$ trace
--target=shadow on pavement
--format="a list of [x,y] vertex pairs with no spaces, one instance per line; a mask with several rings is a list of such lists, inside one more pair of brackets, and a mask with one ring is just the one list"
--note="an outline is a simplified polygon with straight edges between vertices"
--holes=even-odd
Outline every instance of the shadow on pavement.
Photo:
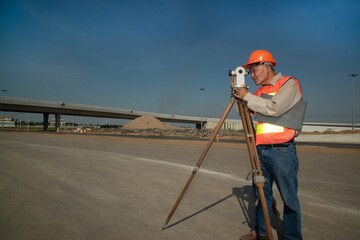
[[235,194],[231,194],[211,204],[196,212],[176,222],[172,224],[171,224],[164,228],[164,230],[172,227],[193,217],[215,206],[220,203],[233,196]]
[[252,186],[248,185],[247,186],[239,187],[235,187],[231,190],[233,190],[233,195],[235,195],[245,218],[245,221],[241,224],[247,224],[250,229],[253,229],[255,226],[255,208],[256,198],[255,193]]
[[[245,222],[244,220],[243,224],[247,224],[249,228],[253,230],[255,227],[255,221],[256,203],[257,201],[255,192],[253,186],[243,186],[245,187],[236,188],[238,187],[233,188],[233,193],[237,198],[241,209],[245,217]],[[271,223],[272,227],[276,230],[277,234],[277,236],[282,236],[282,224],[283,222],[281,218],[280,219],[280,214],[277,208],[277,202],[275,198],[274,197],[271,212],[272,210],[272,215],[270,212],[271,219]]]
[[170,228],[187,220],[209,209],[234,196],[236,197],[240,206],[241,210],[243,213],[245,217],[245,221],[242,223],[245,224],[245,223],[250,227],[248,228],[253,228],[255,225],[255,199],[256,199],[252,186],[245,186],[241,187],[235,187],[232,189],[232,193],[213,203],[188,216],[165,227],[164,230]]

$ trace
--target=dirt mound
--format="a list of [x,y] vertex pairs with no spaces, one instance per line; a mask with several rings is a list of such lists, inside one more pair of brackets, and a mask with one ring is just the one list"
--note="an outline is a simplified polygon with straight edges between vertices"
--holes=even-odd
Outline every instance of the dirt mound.
[[139,117],[130,122],[122,128],[127,129],[175,129],[178,127],[172,126],[171,126],[162,122],[156,118],[151,116],[144,115],[144,116]]

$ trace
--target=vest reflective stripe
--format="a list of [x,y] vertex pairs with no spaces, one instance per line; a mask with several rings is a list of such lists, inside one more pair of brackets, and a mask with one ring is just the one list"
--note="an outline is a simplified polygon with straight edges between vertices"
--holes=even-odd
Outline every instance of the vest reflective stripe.
[[256,132],[257,136],[259,134],[274,133],[278,133],[286,131],[284,127],[271,124],[267,123],[261,123],[263,124],[258,124],[256,127]]
[[[296,131],[288,128],[267,123],[258,122],[256,128],[256,145],[267,144],[277,144],[287,142],[293,139],[295,135]],[[261,96],[261,94],[274,95],[276,94],[283,84],[291,78],[290,76],[285,76],[278,80],[278,82],[274,85],[265,85],[258,89],[255,93],[256,96]],[[292,78],[295,82],[301,94],[302,92],[300,85],[297,79]]]

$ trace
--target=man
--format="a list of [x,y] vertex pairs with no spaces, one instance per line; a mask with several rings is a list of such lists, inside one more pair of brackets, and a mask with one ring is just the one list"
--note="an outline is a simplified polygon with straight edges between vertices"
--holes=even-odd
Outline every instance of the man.
[[[298,186],[297,171],[298,173],[298,161],[294,139],[298,131],[289,127],[286,123],[281,125],[275,125],[272,119],[276,120],[286,115],[288,119],[293,119],[296,114],[292,113],[291,109],[302,99],[302,91],[298,80],[292,77],[285,77],[280,73],[276,74],[274,68],[276,65],[276,61],[270,52],[263,50],[255,50],[249,57],[248,61],[243,67],[249,70],[252,78],[257,86],[262,85],[254,94],[249,93],[247,88],[239,88],[235,90],[234,96],[247,102],[247,106],[258,116],[262,115],[270,117],[271,121],[265,122],[258,121],[256,128],[256,144],[262,172],[266,179],[264,190],[270,216],[272,212],[271,209],[273,198],[272,186],[274,182],[279,190],[282,199],[284,203],[283,220],[283,234],[282,239],[302,239],[301,226],[301,216],[300,205],[297,194]],[[255,230],[240,238],[240,240],[255,239],[267,239],[266,234],[265,222],[260,202],[256,208],[256,219]],[[303,123],[303,113],[302,118],[294,119]]]

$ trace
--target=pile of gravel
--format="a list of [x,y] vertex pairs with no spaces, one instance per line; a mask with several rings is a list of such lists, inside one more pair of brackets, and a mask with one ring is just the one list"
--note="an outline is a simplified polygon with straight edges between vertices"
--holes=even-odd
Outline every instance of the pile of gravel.
[[[111,128],[101,129],[100,131],[104,133],[110,134],[125,135],[150,136],[169,136],[192,137],[198,137],[203,138],[210,137],[213,133],[215,129],[203,129],[203,130],[192,128],[180,128],[173,126],[167,124],[162,122],[154,117],[145,115],[135,119],[123,127],[121,128]],[[219,130],[219,136],[243,136],[243,132],[236,130]]]
[[162,122],[156,118],[151,116],[144,115],[144,116],[139,117],[130,122],[122,128],[125,129],[164,129],[162,130],[170,129],[174,129],[178,127],[172,126]]

